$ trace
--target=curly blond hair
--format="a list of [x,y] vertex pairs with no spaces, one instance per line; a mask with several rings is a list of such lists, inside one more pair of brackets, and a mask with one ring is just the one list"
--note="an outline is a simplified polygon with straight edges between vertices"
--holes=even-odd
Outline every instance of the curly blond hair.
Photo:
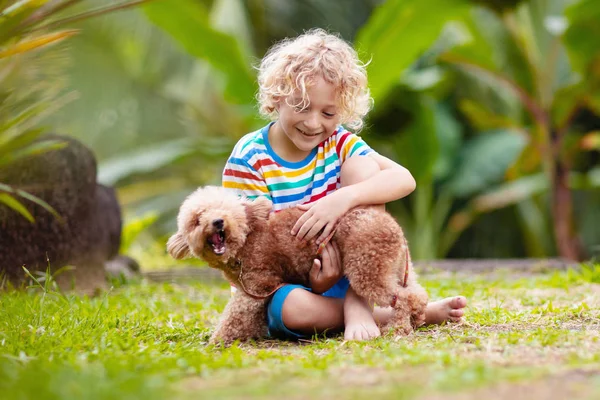
[[281,99],[288,99],[292,94],[299,92],[302,98],[300,103],[289,106],[304,108],[309,105],[307,90],[317,77],[321,77],[336,88],[340,123],[356,131],[360,130],[364,124],[363,119],[373,105],[367,83],[366,64],[360,61],[356,52],[351,45],[336,35],[330,34],[322,29],[312,29],[293,39],[285,39],[271,47],[260,63],[258,77],[259,90],[257,96],[260,113],[273,121],[277,118],[276,103]]

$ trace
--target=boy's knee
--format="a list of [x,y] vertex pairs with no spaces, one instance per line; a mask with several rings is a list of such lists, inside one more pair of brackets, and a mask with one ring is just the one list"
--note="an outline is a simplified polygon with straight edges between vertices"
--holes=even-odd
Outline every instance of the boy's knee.
[[315,311],[310,309],[311,302],[310,297],[314,295],[305,289],[297,288],[290,291],[283,303],[281,316],[284,326],[291,330],[299,330],[306,329],[310,322],[308,317]]
[[380,171],[380,167],[374,159],[368,156],[356,156],[348,158],[342,165],[340,176],[341,186],[349,186],[368,179]]

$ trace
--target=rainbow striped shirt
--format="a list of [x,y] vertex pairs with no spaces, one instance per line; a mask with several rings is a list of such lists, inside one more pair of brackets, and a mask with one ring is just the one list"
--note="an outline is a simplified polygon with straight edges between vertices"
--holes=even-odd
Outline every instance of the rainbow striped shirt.
[[234,148],[224,168],[222,179],[223,187],[250,198],[264,196],[273,202],[273,210],[277,211],[300,204],[311,203],[335,191],[340,186],[340,169],[343,162],[351,156],[375,153],[361,138],[340,126],[336,130],[330,137],[318,145],[304,160],[297,162],[288,162],[280,158],[272,149],[267,139],[271,123],[259,130],[248,134],[241,138]]

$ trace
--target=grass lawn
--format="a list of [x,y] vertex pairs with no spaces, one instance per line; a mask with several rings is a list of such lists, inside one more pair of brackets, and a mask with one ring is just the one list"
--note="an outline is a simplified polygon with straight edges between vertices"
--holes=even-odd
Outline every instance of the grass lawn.
[[432,399],[533,399],[600,398],[600,275],[600,264],[575,271],[540,273],[530,275],[502,273],[481,274],[440,272],[423,275],[421,280],[433,299],[459,294],[469,297],[467,322],[461,325],[425,327],[409,337],[395,338],[389,336],[365,343],[344,342],[341,338],[319,338],[299,344],[275,341],[239,345],[224,349],[207,346],[209,334],[229,296],[228,285],[191,282],[182,284],[138,282],[114,288],[108,293],[92,299],[63,295],[40,287],[24,292],[3,291],[0,295],[0,399],[70,399],[267,398],[280,399],[329,398]]

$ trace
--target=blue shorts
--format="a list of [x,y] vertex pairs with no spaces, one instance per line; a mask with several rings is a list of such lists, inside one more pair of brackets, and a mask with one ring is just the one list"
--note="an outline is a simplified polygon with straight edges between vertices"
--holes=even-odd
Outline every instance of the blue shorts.
[[[310,337],[311,336],[289,330],[284,324],[282,318],[282,308],[285,300],[291,291],[298,288],[310,291],[311,289],[302,285],[292,284],[288,284],[277,290],[273,296],[267,307],[267,313],[269,336],[274,337],[278,337],[290,339],[297,339]],[[349,282],[347,278],[343,277],[331,288],[322,294],[323,296],[337,298],[344,298],[349,287]]]

